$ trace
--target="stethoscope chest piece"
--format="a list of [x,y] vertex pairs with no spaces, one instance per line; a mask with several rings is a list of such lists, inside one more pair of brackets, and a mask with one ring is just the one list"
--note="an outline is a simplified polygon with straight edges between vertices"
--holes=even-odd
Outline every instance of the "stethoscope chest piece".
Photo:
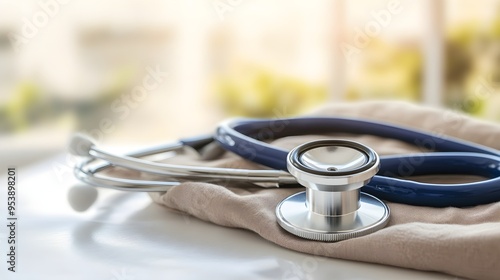
[[298,146],[289,153],[287,159],[287,168],[300,184],[306,187],[306,191],[295,194],[283,200],[276,208],[277,220],[281,227],[293,234],[303,238],[320,241],[338,241],[370,234],[384,227],[389,219],[390,211],[386,204],[372,195],[360,192],[360,188],[368,183],[379,170],[379,157],[372,149],[359,143],[345,140],[321,140],[311,142]]

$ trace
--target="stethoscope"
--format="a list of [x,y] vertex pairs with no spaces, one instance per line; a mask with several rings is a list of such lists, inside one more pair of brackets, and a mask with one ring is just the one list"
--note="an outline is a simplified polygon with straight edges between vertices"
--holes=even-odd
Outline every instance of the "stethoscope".
[[[382,200],[421,206],[444,207],[465,207],[500,201],[500,151],[448,136],[436,135],[396,125],[365,120],[333,117],[306,117],[274,120],[252,119],[230,120],[220,124],[214,135],[179,140],[178,142],[150,148],[123,156],[110,153],[98,147],[91,139],[81,135],[74,136],[70,145],[70,153],[84,158],[74,169],[75,175],[79,180],[95,186],[128,191],[163,192],[183,181],[236,181],[251,182],[262,187],[275,187],[300,184],[306,187],[306,191],[291,195],[276,206],[277,223],[286,231],[303,238],[321,241],[337,241],[365,235],[383,228],[389,220],[390,210]],[[366,134],[395,139],[437,151],[433,152],[379,157],[373,149],[357,142],[345,140],[322,140],[305,143],[289,151],[284,150],[267,143],[272,140],[283,137],[310,134],[340,133]],[[230,151],[244,158],[271,168],[274,170],[253,170],[179,165],[149,161],[143,158],[155,155],[199,151],[214,142],[225,150]],[[434,184],[404,179],[409,176],[458,174],[476,175],[487,178],[481,181],[457,184]],[[116,178],[102,173],[113,165],[161,176],[162,180],[151,180]]]

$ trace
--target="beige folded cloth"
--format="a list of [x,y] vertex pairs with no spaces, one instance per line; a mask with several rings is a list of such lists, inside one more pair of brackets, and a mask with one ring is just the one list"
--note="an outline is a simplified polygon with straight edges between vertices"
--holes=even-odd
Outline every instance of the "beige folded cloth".
[[[227,182],[223,186],[218,184],[187,182],[164,193],[155,193],[151,195],[154,201],[165,206],[182,211],[199,218],[223,226],[247,229],[278,245],[297,251],[335,258],[383,264],[420,270],[437,271],[458,276],[477,279],[500,279],[500,202],[468,208],[437,208],[412,206],[388,202],[391,212],[390,222],[386,228],[366,236],[334,243],[315,242],[296,237],[283,230],[276,222],[275,207],[284,198],[303,189],[297,188],[265,189],[246,184]],[[432,109],[399,102],[368,102],[353,104],[336,104],[325,106],[312,115],[358,117],[378,121],[383,121],[448,135],[479,143],[500,150],[500,126],[470,118],[450,111]],[[419,152],[418,148],[403,142],[366,135],[350,135],[344,134],[327,136],[358,141],[372,147],[381,155]],[[209,162],[187,157],[177,159],[187,163],[236,168],[263,168],[226,152],[226,155]],[[272,144],[289,149],[307,141],[326,137],[319,135],[280,138]],[[446,182],[478,179],[468,176],[435,176],[426,178],[418,178],[437,182]]]

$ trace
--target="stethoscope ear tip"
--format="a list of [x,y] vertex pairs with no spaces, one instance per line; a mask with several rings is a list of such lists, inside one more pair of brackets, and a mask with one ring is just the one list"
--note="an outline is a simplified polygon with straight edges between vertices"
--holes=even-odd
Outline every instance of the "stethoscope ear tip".
[[83,212],[90,208],[96,201],[98,196],[98,192],[96,188],[91,187],[87,185],[78,185],[80,184],[74,186],[69,189],[67,198],[70,205],[72,209],[78,212]]
[[83,134],[77,133],[71,137],[71,139],[69,145],[69,152],[73,155],[77,156],[88,157],[91,149],[95,144],[94,140],[91,138]]

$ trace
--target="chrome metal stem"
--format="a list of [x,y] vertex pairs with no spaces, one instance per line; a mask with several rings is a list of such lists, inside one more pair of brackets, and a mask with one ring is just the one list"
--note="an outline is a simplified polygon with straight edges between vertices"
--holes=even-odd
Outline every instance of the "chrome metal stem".
[[358,210],[360,206],[359,195],[360,192],[359,189],[349,191],[337,192],[328,192],[316,190],[307,187],[306,192],[306,204],[311,212],[322,215],[327,216],[340,216],[352,213]]

